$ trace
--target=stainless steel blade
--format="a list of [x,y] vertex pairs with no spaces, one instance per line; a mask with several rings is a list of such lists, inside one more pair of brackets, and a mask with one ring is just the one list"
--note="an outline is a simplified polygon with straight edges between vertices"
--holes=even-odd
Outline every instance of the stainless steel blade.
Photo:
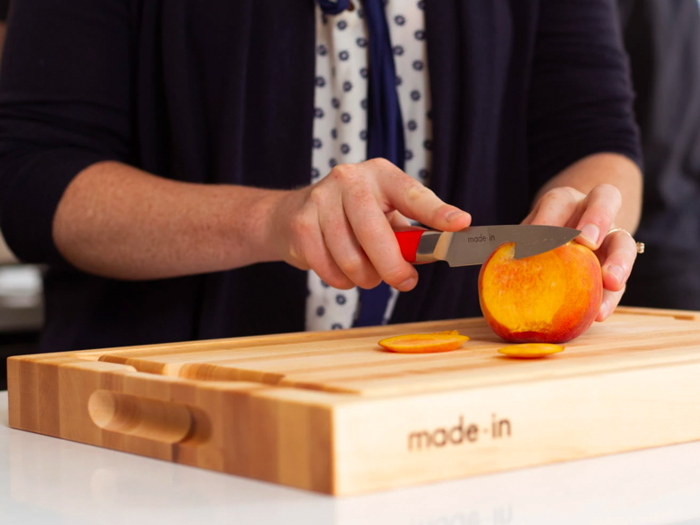
[[575,229],[562,227],[533,225],[500,225],[498,226],[487,226],[471,227],[459,232],[442,234],[435,248],[434,257],[440,260],[445,260],[451,267],[483,264],[486,260],[497,247],[508,242],[516,243],[515,258],[520,259],[546,252],[565,244],[579,235],[580,231]]

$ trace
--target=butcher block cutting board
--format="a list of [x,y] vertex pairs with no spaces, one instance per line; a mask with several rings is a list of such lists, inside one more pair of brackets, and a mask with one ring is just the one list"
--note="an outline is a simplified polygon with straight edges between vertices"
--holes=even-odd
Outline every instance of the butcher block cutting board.
[[[336,495],[344,495],[691,441],[700,439],[700,313],[621,308],[607,322],[597,324],[555,356],[538,360],[517,360],[501,356],[496,350],[504,345],[480,318],[325,332],[293,334],[13,357],[8,364],[11,427],[117,450]],[[383,352],[376,341],[396,334],[457,330],[471,338],[460,350],[441,354],[406,355]]]

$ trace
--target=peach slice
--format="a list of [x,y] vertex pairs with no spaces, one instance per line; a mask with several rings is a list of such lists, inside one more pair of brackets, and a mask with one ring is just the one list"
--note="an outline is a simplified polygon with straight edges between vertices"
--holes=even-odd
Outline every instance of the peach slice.
[[527,359],[541,358],[550,355],[561,352],[565,349],[564,346],[552,344],[540,343],[528,343],[524,344],[520,344],[507,346],[499,349],[498,352],[509,357]]
[[377,343],[386,350],[397,353],[434,353],[451,351],[457,349],[465,342],[469,340],[469,337],[460,335],[456,330],[452,331],[424,334],[408,334],[384,339]]
[[482,312],[492,330],[505,341],[517,343],[563,343],[578,337],[591,326],[600,308],[603,290],[602,272],[596,255],[588,248],[573,241],[552,251],[519,260],[514,259],[515,244],[509,243],[500,246],[483,265],[479,277],[479,295]]

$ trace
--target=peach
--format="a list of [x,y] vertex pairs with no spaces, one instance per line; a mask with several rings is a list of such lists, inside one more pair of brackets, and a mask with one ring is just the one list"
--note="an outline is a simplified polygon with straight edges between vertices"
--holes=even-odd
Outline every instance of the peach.
[[492,330],[505,341],[517,343],[563,343],[578,337],[590,327],[599,311],[603,292],[602,274],[600,264],[595,254],[588,248],[573,241],[556,249],[535,256],[515,260],[515,244],[508,243],[498,247],[481,268],[479,279],[479,295],[482,312]]

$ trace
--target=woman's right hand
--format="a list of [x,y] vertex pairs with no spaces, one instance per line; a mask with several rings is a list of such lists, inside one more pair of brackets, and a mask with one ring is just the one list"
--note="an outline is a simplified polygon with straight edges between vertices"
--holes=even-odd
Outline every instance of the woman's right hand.
[[336,288],[347,289],[357,286],[368,289],[377,286],[382,280],[400,291],[410,291],[417,284],[417,271],[402,256],[394,234],[395,229],[410,226],[408,217],[434,229],[444,231],[457,231],[470,226],[471,216],[465,212],[440,200],[433,192],[385,159],[373,159],[362,163],[338,165],[320,182],[298,190],[276,193],[267,233],[267,242],[274,248],[276,258],[303,270],[313,269],[326,283]]

